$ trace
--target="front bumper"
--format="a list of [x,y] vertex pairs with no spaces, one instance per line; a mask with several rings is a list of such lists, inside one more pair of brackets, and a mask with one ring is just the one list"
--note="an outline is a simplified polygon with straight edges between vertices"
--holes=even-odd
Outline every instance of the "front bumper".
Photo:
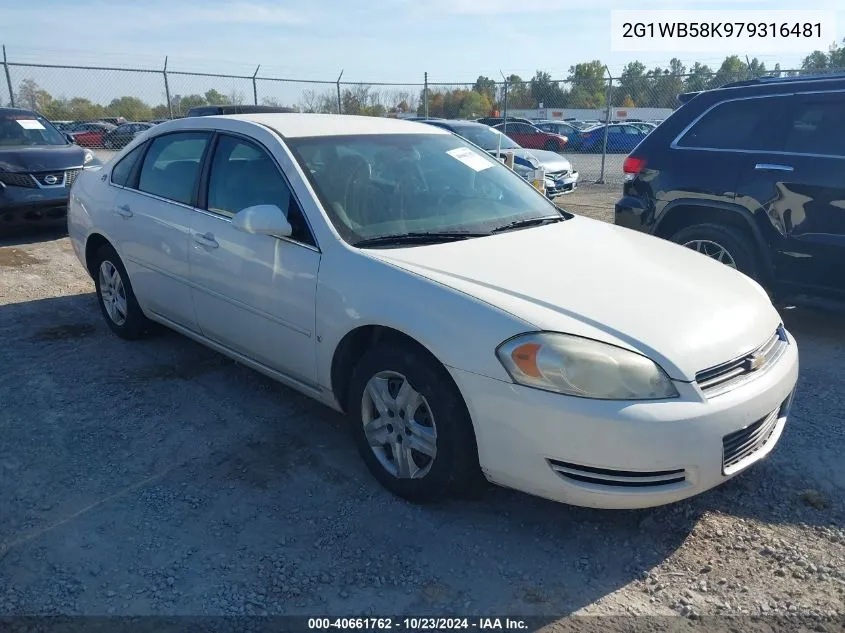
[[51,224],[60,224],[66,222],[69,188],[65,187],[37,188],[30,188],[10,186],[0,187],[0,229]]
[[579,172],[574,171],[566,176],[555,179],[547,177],[545,183],[547,196],[552,198],[569,193],[577,189],[579,176]]
[[[798,376],[799,361],[796,341],[789,335],[790,344],[781,359],[761,376],[731,391],[707,400],[693,384],[676,382],[681,398],[656,402],[624,402],[591,400],[549,393],[449,368],[464,396],[474,423],[482,469],[491,482],[555,501],[586,507],[617,509],[644,508],[675,502],[701,493],[724,482],[771,453],[784,428]],[[740,430],[755,442],[740,463],[728,464],[727,447],[735,445]]]

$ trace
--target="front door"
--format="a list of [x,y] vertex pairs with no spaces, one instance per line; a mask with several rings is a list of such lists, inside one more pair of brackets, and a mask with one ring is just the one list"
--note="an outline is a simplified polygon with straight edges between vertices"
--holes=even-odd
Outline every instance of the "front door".
[[[221,134],[216,142],[208,176],[207,201],[204,210],[194,212],[191,220],[189,253],[193,300],[201,332],[209,339],[264,365],[308,385],[316,384],[315,300],[320,257],[311,233],[280,169],[265,149],[252,141],[238,136]],[[274,204],[286,213],[293,230],[291,238],[249,234],[234,227],[231,219],[238,211],[257,204]]]

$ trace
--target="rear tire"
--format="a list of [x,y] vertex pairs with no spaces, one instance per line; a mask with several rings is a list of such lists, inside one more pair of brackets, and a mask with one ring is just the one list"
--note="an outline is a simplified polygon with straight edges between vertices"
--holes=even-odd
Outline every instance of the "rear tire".
[[140,339],[148,333],[151,323],[143,313],[137,301],[125,268],[117,253],[111,245],[105,243],[96,253],[92,269],[98,301],[102,313],[110,329],[118,336],[126,340]]
[[352,433],[360,454],[371,473],[383,486],[396,495],[412,502],[426,502],[473,491],[484,481],[479,468],[477,446],[471,420],[464,400],[445,369],[427,354],[402,340],[380,343],[364,354],[352,373],[347,410]]
[[738,270],[753,279],[758,280],[760,269],[755,246],[743,233],[734,227],[711,224],[698,224],[684,228],[672,236],[671,240],[679,244],[698,251]]

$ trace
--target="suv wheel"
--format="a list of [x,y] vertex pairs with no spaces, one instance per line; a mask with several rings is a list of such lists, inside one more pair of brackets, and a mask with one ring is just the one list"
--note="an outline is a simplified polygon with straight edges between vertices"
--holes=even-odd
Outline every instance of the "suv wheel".
[[679,231],[671,238],[674,242],[703,254],[739,271],[754,279],[758,278],[758,265],[754,246],[738,229],[712,224],[700,224],[687,227]]

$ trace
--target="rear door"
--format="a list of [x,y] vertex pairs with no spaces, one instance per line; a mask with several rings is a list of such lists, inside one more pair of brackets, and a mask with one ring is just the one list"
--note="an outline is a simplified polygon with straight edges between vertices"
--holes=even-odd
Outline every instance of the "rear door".
[[189,284],[189,269],[188,256],[190,223],[196,199],[200,169],[211,135],[201,130],[162,134],[146,144],[148,148],[117,198],[114,212],[117,219],[113,225],[119,253],[124,262],[137,297],[146,309],[176,324],[192,330],[198,330]]
[[[765,200],[771,191],[771,176],[754,170],[756,162],[765,162],[765,152],[781,148],[781,141],[774,136],[780,116],[775,103],[766,99],[754,98],[743,98],[720,102],[708,108],[688,125],[670,145],[671,151],[648,154],[649,168],[659,172],[659,180],[653,188],[657,201],[658,219],[665,208],[682,203],[690,197],[698,203],[709,200],[717,207],[726,204],[745,206],[750,214],[758,213],[762,205],[754,200]],[[757,181],[749,180],[748,174],[756,174]]]
[[842,298],[845,294],[845,275],[841,274],[845,260],[845,91],[794,95],[780,100],[779,108],[784,114],[777,137],[781,139],[780,152],[756,155],[752,172],[745,175],[750,185],[747,190],[760,205],[760,213],[764,214],[773,228],[774,242],[773,255],[776,279],[790,289]]

